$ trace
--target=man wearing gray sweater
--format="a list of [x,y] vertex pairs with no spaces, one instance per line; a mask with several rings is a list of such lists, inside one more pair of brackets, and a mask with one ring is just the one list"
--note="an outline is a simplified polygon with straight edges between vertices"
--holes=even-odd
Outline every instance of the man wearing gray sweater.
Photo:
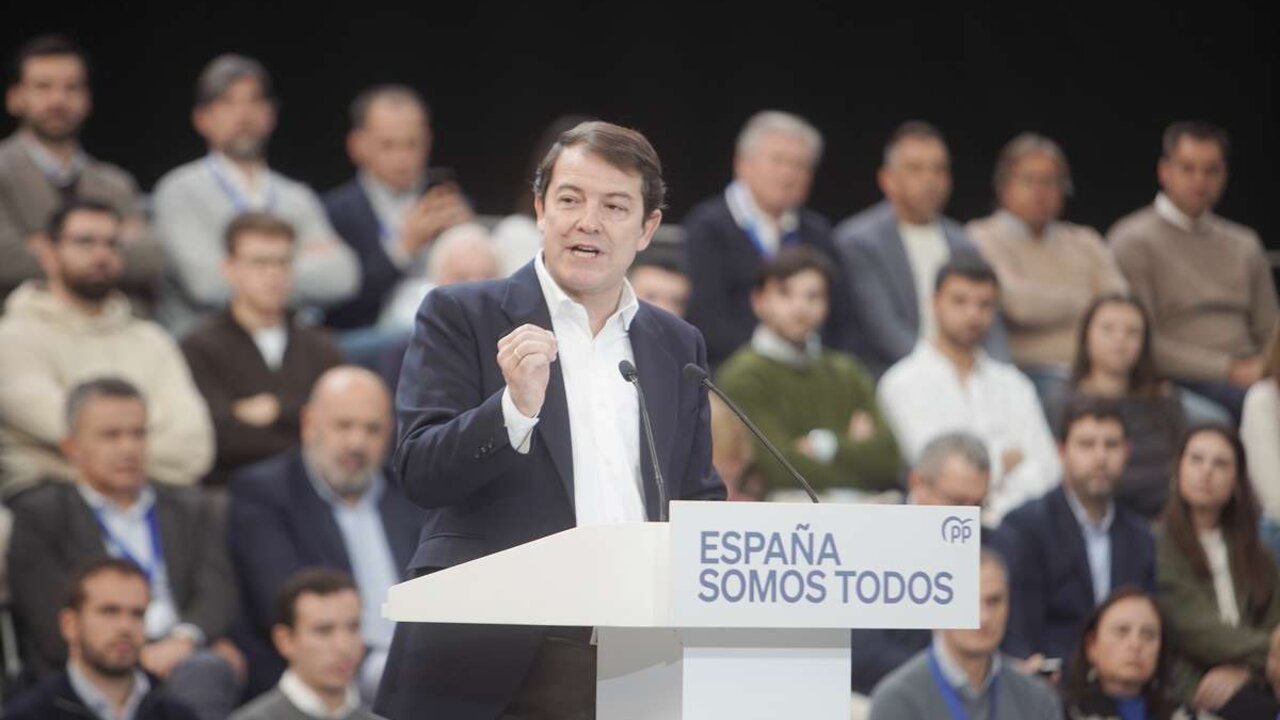
[[294,304],[328,308],[354,295],[359,286],[359,264],[355,255],[338,237],[328,221],[322,205],[312,189],[271,170],[265,162],[265,150],[277,119],[269,79],[264,66],[249,57],[227,54],[214,59],[201,73],[196,87],[195,128],[208,144],[210,154],[170,171],[157,184],[154,196],[155,225],[171,264],[161,299],[160,318],[176,336],[184,334],[200,317],[221,309],[230,298],[230,288],[218,270],[224,256],[223,231],[232,218],[249,211],[266,211],[292,224],[298,240],[294,265]]

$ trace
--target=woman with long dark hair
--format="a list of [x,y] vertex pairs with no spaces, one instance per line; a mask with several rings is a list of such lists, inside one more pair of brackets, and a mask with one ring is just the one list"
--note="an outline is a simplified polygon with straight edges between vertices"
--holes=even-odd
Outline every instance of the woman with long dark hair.
[[1280,620],[1280,577],[1275,562],[1258,538],[1258,508],[1245,471],[1243,446],[1234,431],[1224,426],[1201,426],[1190,430],[1181,447],[1169,501],[1157,534],[1157,599],[1168,623],[1168,635],[1174,659],[1172,684],[1173,696],[1199,710],[1208,710],[1228,720],[1239,718],[1275,718],[1280,707],[1264,679],[1272,639]]
[[1118,589],[1096,608],[1086,622],[1063,688],[1064,714],[1068,720],[1102,719],[1133,720],[1170,720],[1176,706],[1163,695],[1168,682],[1168,663],[1164,637],[1164,622],[1155,600],[1141,589],[1130,586]]

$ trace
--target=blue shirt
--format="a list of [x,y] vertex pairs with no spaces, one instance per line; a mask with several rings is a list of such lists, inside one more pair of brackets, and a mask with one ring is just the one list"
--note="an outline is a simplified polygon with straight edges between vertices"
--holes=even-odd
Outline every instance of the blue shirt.
[[1110,530],[1115,517],[1115,509],[1113,501],[1108,503],[1107,511],[1101,521],[1095,522],[1090,519],[1086,510],[1078,500],[1071,489],[1066,487],[1064,482],[1064,492],[1069,506],[1082,532],[1092,581],[1095,605],[1101,604],[1110,593],[1112,560]]

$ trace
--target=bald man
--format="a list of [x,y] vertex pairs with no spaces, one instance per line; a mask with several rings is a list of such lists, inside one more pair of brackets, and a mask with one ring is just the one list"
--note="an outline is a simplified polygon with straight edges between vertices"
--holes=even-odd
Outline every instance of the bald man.
[[380,377],[355,366],[338,366],[321,375],[300,415],[302,445],[242,472],[232,481],[229,524],[232,557],[241,581],[245,622],[252,636],[244,641],[250,665],[250,690],[253,694],[273,688],[285,666],[268,639],[276,619],[274,598],[280,586],[299,569],[318,566],[344,570],[354,576],[362,601],[361,633],[369,650],[361,671],[359,684],[362,696],[372,701],[395,628],[378,613],[389,587],[403,580],[403,571],[416,548],[423,512],[404,498],[387,476],[386,462],[392,426],[390,396]]
[[401,281],[385,306],[378,325],[386,330],[412,332],[416,315],[426,294],[433,289],[458,283],[495,279],[499,277],[499,260],[495,243],[488,229],[479,223],[463,223],[443,232],[430,249],[425,277],[409,278]]

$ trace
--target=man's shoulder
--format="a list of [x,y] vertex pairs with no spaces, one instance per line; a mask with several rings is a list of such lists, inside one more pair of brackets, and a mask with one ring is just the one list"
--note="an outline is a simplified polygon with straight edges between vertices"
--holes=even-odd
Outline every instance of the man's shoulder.
[[229,491],[234,499],[252,499],[259,502],[274,502],[287,505],[298,498],[289,497],[297,485],[291,481],[304,472],[301,456],[301,451],[297,448],[292,448],[241,469],[231,478]]
[[229,720],[287,720],[306,716],[288,701],[286,697],[279,689],[275,688],[251,701],[232,714]]
[[15,516],[27,515],[48,518],[64,514],[70,503],[83,502],[73,482],[55,478],[44,478],[12,495],[5,500],[5,504],[12,510]]
[[1249,226],[1226,218],[1216,214],[1211,214],[1208,219],[1215,235],[1225,237],[1245,250],[1262,252],[1264,248],[1257,232]]
[[1113,223],[1106,233],[1107,241],[1117,250],[1126,245],[1155,241],[1158,234],[1159,225],[1162,221],[1154,209],[1154,205],[1148,204],[1129,213]]
[[65,670],[60,670],[35,687],[19,695],[4,706],[3,717],[7,720],[47,720],[71,715],[68,711],[74,712],[81,709],[88,713],[81,700],[75,694]]
[[919,652],[883,678],[873,691],[872,698],[873,703],[892,697],[901,698],[910,697],[918,693],[925,684],[932,686],[932,678],[928,663],[929,652],[927,648]]
[[85,176],[92,176],[97,182],[112,188],[113,192],[126,196],[132,195],[137,189],[137,183],[132,173],[120,166],[113,163],[90,156],[84,171]]
[[169,192],[191,188],[192,186],[204,184],[208,179],[204,170],[203,159],[196,159],[178,166],[165,173],[157,182],[155,186],[155,194],[157,201]]
[[921,376],[929,371],[930,360],[927,349],[920,342],[912,351],[889,367],[880,379],[881,388],[913,384],[920,380]]
[[1025,674],[1014,669],[1017,660],[1007,655],[1002,655],[1001,659],[1002,669],[999,675],[999,683],[1006,688],[1008,695],[1015,704],[1011,714],[1017,717],[1056,719],[1061,717],[1061,704],[1046,682],[1037,677]]
[[353,177],[345,182],[323,193],[321,198],[324,205],[329,211],[347,210],[356,203],[364,200],[365,196],[364,190],[357,178]]
[[183,336],[179,342],[181,349],[186,353],[196,352],[209,354],[219,358],[227,352],[227,344],[233,335],[232,322],[226,312],[220,312],[202,319],[193,329]]
[[1055,502],[1066,502],[1062,497],[1062,487],[1059,485],[1043,495],[1028,500],[1008,513],[1002,521],[1000,528],[1018,533],[1019,542],[1034,542],[1043,534],[1053,532],[1048,522],[1054,511]]
[[734,221],[723,192],[705,198],[693,206],[686,214],[681,224],[686,230],[691,226],[696,228],[711,225],[736,225]]
[[835,243],[845,249],[854,248],[865,249],[878,243],[886,232],[894,227],[895,221],[891,206],[887,201],[881,201],[843,220],[835,227],[834,234]]

